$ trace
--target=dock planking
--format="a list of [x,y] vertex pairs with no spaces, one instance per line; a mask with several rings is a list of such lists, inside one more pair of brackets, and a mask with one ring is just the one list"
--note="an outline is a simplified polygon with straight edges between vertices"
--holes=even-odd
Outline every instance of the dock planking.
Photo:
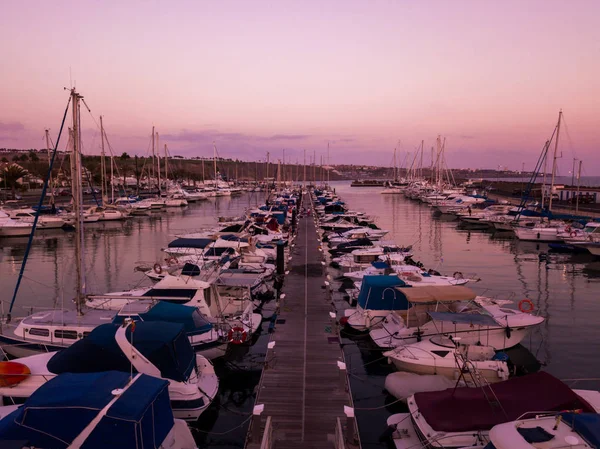
[[[344,357],[329,315],[334,310],[327,292],[324,288],[325,274],[316,227],[311,216],[305,216],[299,220],[296,238],[290,251],[289,272],[285,279],[283,290],[285,297],[280,304],[279,320],[285,320],[277,325],[270,339],[276,343],[267,356],[268,364],[264,369],[255,404],[264,404],[262,418],[263,424],[267,416],[271,416],[273,448],[277,449],[298,447],[320,449],[332,449],[333,439],[337,417],[345,423],[344,407],[353,403],[341,377],[338,362]],[[252,449],[260,447],[260,439],[255,439],[245,447]],[[259,432],[262,436],[262,427]]]

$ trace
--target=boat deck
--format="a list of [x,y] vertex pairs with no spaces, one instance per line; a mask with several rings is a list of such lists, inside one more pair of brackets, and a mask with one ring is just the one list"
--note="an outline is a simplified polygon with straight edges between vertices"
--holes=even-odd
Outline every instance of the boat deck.
[[[245,447],[251,449],[259,448],[267,416],[272,420],[272,448],[302,448],[329,449],[336,447],[334,443],[337,419],[343,424],[347,421],[343,406],[352,406],[352,399],[346,387],[347,378],[344,370],[341,375],[338,364],[343,358],[339,337],[328,313],[334,311],[328,293],[324,288],[325,268],[322,262],[323,256],[319,249],[320,244],[312,215],[299,219],[295,245],[290,252],[291,259],[283,290],[285,297],[280,303],[280,311],[275,329],[271,336],[271,344],[275,341],[275,346],[268,350],[265,366],[257,395],[256,404],[264,404],[258,439],[254,434]],[[345,447],[357,447],[346,442]]]

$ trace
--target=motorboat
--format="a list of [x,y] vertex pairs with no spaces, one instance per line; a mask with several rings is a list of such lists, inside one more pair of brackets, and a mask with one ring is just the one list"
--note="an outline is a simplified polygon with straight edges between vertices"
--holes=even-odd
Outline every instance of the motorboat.
[[129,372],[105,371],[106,372],[77,374],[66,373],[52,378],[33,392],[21,406],[0,406],[0,447],[9,448],[92,448],[149,449],[161,448],[182,449],[197,449],[192,434],[185,421],[174,418],[170,403],[168,381],[140,373],[131,377]]
[[600,447],[600,415],[596,413],[563,412],[561,413],[529,413],[522,416],[518,420],[496,425],[490,430],[487,443],[462,449],[488,449],[492,448],[499,449],[558,449],[569,448],[596,449]]
[[193,351],[183,326],[179,324],[160,322],[136,322],[130,321],[121,326],[110,323],[97,327],[87,337],[60,351],[44,353],[18,359],[19,363],[26,366],[31,374],[19,383],[0,387],[0,393],[3,403],[21,403],[52,378],[63,373],[95,373],[113,371],[140,373],[169,381],[169,395],[175,417],[188,420],[195,420],[206,410],[217,394],[219,381],[209,360]]
[[[64,227],[66,223],[65,219],[59,217],[61,216],[44,214],[38,216],[37,226],[41,229],[59,229]],[[28,208],[29,209],[19,209],[5,210],[12,219],[17,220],[21,222],[34,224],[36,212],[32,209]]]
[[514,228],[514,232],[518,239],[524,241],[553,242],[560,242],[564,241],[564,231],[567,225],[561,224],[557,225],[543,224],[536,225],[538,226],[528,227],[518,226]]
[[343,254],[340,256],[332,259],[332,265],[340,269],[345,272],[360,270],[370,267],[372,263],[378,261],[383,256],[394,256],[394,260],[397,264],[401,264],[405,259],[413,255],[409,248],[404,248],[395,246],[375,246],[362,249],[357,249],[348,254]]
[[0,210],[0,237],[15,237],[28,236],[31,232],[33,227],[32,223],[24,222],[10,218],[8,214]]
[[469,301],[465,295],[457,302],[454,287],[432,287],[407,292],[412,307],[405,312],[395,311],[388,314],[378,325],[369,330],[371,338],[381,348],[393,348],[414,343],[424,338],[437,335],[448,335],[455,338],[460,337],[463,344],[478,344],[490,346],[497,350],[509,348],[518,344],[535,328],[541,325],[546,319],[533,313],[525,313],[507,306],[513,302],[478,296]]
[[[600,392],[585,390],[573,390],[560,380],[545,372],[538,372],[477,388],[467,387],[457,387],[439,391],[417,393],[407,399],[409,413],[393,415],[387,420],[392,432],[392,439],[396,449],[413,448],[415,434],[424,446],[435,448],[461,448],[481,446],[489,441],[490,431],[494,426],[515,421],[531,413],[542,415],[555,412],[578,411],[585,413],[597,413],[600,407]],[[403,435],[411,435],[412,441]],[[520,446],[508,446],[515,449]]]
[[397,291],[395,287],[407,285],[396,276],[365,276],[362,282],[356,308],[345,309],[345,315],[342,319],[343,323],[357,330],[363,331],[368,329],[383,320],[391,310],[405,310],[410,307],[404,295]]
[[393,364],[399,371],[403,371],[426,375],[438,375],[457,380],[461,379],[470,384],[477,385],[482,382],[489,384],[498,382],[508,379],[509,371],[507,363],[502,354],[497,355],[493,347],[474,344],[462,344],[459,337],[454,338],[449,335],[440,334],[417,342],[403,345],[382,354],[384,357],[388,357],[388,362]]
[[226,284],[220,284],[217,280],[219,273],[215,272],[209,282],[200,279],[200,268],[196,265],[187,263],[179,276],[167,275],[151,287],[141,288],[125,291],[93,296],[89,296],[86,303],[87,307],[114,310],[119,310],[127,304],[141,300],[166,301],[178,303],[197,308],[200,314],[204,317],[218,329],[228,335],[232,329],[240,329],[244,333],[243,344],[259,329],[262,319],[261,314],[253,312],[254,308],[250,287],[246,285],[233,286]]
[[114,221],[123,220],[129,218],[129,214],[125,211],[119,209],[115,207],[105,207],[91,206],[86,212],[87,214],[99,216],[98,221]]

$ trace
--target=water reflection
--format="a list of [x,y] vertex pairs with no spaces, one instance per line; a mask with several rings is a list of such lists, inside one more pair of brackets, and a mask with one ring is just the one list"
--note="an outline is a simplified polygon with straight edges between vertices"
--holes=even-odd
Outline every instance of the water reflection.
[[[457,271],[477,275],[482,281],[471,286],[477,293],[499,298],[511,298],[516,302],[527,297],[533,301],[539,313],[548,319],[538,333],[533,335],[528,343],[534,353],[547,364],[546,369],[554,374],[564,377],[574,377],[574,373],[581,377],[594,377],[597,369],[594,352],[600,348],[600,329],[596,326],[594,317],[600,315],[600,303],[596,300],[598,291],[594,284],[600,280],[600,264],[589,255],[561,256],[552,255],[547,259],[540,260],[540,256],[549,252],[548,244],[516,241],[511,233],[466,229],[457,229],[457,222],[442,216],[435,216],[429,207],[407,199],[400,195],[380,195],[378,189],[360,188],[350,188],[348,183],[338,183],[335,188],[352,209],[362,209],[369,214],[378,216],[377,224],[382,228],[391,230],[389,237],[401,245],[414,240],[415,259],[420,260],[427,266],[447,274]],[[581,345],[582,334],[586,339],[587,345]]]

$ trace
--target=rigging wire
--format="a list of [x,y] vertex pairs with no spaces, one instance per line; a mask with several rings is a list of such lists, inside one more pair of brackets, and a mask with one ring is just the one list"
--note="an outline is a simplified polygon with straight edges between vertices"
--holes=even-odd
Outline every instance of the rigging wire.
[[7,321],[10,322],[12,310],[16,299],[23,276],[26,267],[26,263],[33,243],[33,238],[37,225],[43,204],[47,189],[49,180],[51,174],[57,151],[58,146],[62,133],[71,101],[71,97],[70,95],[65,109],[56,144],[53,151],[52,157],[45,179],[41,194],[39,200],[31,231],[29,237],[23,260],[13,295],[7,317]]

